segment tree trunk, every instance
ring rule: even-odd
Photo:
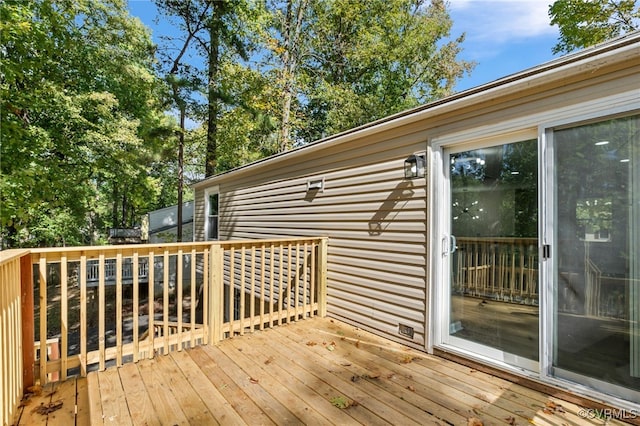
[[[177,242],[182,242],[183,224],[183,214],[182,210],[184,177],[184,168],[183,161],[185,125],[185,106],[181,106],[180,111],[180,129],[178,151],[178,193],[177,227]]]
[[[222,32],[220,27],[223,25],[222,18],[224,14],[224,9],[226,5],[225,1],[218,1],[213,4],[213,15],[209,23],[210,45],[208,55],[208,110],[207,139],[205,176],[210,176],[216,173],[217,159],[217,122],[220,108],[219,105],[218,81],[219,77],[219,58]]]
[[[291,123],[290,119],[291,113],[291,107],[295,83],[295,76],[301,48],[300,37],[304,12],[307,6],[307,0],[300,0],[294,19],[294,6],[295,0],[287,0],[287,8],[283,31],[283,38],[284,50],[282,55],[283,69],[282,71],[283,79],[281,127],[280,152],[286,151],[292,148],[291,133]]]

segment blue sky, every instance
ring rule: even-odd
[[[548,5],[553,0],[449,0],[450,11],[454,24],[451,35],[454,38],[465,32],[466,36],[462,53],[459,57],[466,60],[474,61],[478,64],[470,76],[466,76],[456,85],[456,91],[462,91],[538,65],[554,58],[551,51],[558,38],[558,28],[549,26]],[[171,26],[166,22],[154,23],[157,16],[155,5],[149,0],[128,0],[131,14],[140,18],[142,22],[152,29],[154,40],[158,41],[157,37],[171,30]]]
[[[477,65],[470,77],[466,77],[455,87],[459,91],[480,85],[535,66],[553,59],[552,48],[556,44],[559,34],[558,28],[549,25],[548,6],[553,0],[449,0],[451,14],[454,24],[451,35],[455,37],[462,33],[466,33],[466,39],[463,45],[464,50],[459,57],[477,62]]]

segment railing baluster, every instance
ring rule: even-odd
[[[265,313],[265,294],[266,290],[265,275],[265,266],[266,258],[265,254],[266,246],[263,242],[261,245],[261,258],[260,262],[261,266],[260,271],[260,287],[261,285],[260,294],[260,322],[259,329],[264,331],[264,325],[265,321],[264,317]]]
[[[80,291],[80,373],[82,377],[86,377],[87,373],[87,296],[87,257],[83,253],[80,258],[80,275],[79,279]]]
[[[67,255],[61,256],[60,273],[61,299],[60,326],[61,337],[60,342],[61,367],[60,380],[64,381],[67,377],[68,349],[68,270]]]
[[[116,279],[116,364],[119,368],[122,364],[122,319],[123,321],[122,312],[123,305],[122,296],[122,288],[123,268],[122,253],[119,249],[116,256],[116,269],[115,273]]]
[[[316,251],[318,248],[318,244],[314,242],[311,246],[311,256],[310,263],[311,261],[310,281],[310,296],[309,300],[310,304],[310,318],[313,318],[315,315],[314,306],[317,299],[315,292],[316,291],[315,287],[316,277]]]
[[[302,318],[306,320],[307,310],[307,304],[308,284],[308,280],[307,269],[308,265],[307,258],[308,244],[305,240],[304,246],[303,259],[303,271],[302,271],[304,279],[303,280],[303,290],[302,299],[303,313]]]
[[[301,273],[300,268],[300,258],[299,260],[300,252],[300,244],[296,242],[295,263],[295,274],[294,279],[295,283],[294,290],[294,299],[293,304],[295,319],[296,321],[299,317],[299,313],[298,311],[299,305],[299,293],[300,277]]]
[[[274,243],[270,243],[270,257],[269,280],[269,328],[273,327],[273,315],[275,295],[274,282],[274,267],[275,261],[274,257],[275,247]]]
[[[98,291],[99,295],[98,299],[99,321],[99,371],[105,371],[105,256],[102,252],[99,254],[98,273],[99,276],[98,281]]]
[[[133,253],[132,262],[132,289],[133,307],[132,311],[133,317],[133,328],[132,332],[133,334],[132,338],[133,342],[133,362],[136,363],[139,361],[139,289],[139,256],[137,251]]]
[[[221,315],[215,323],[215,327],[210,327],[209,306],[213,311],[215,306],[219,306],[223,310],[221,297],[218,297],[217,305],[210,303],[209,296],[210,289],[209,288],[212,284],[212,271],[213,265],[211,265],[215,259],[216,265],[219,261],[215,254],[219,254],[221,250],[220,245],[217,245],[217,250],[214,255],[213,248],[215,247],[211,246],[211,255],[209,248],[205,248],[203,254],[203,292],[202,296],[203,312],[203,320],[206,342],[211,344],[217,342],[221,337],[220,327],[222,327],[223,319]],[[214,318],[220,313],[215,311]],[[224,273],[221,269],[220,273]]]
[[[194,247],[191,251],[190,266],[191,264],[190,275],[191,282],[190,291],[190,347],[195,347],[195,335],[196,297],[196,287],[197,283],[196,278],[196,250]]]
[[[291,295],[293,282],[292,281],[292,244],[288,242],[287,259],[287,295],[286,299],[287,305],[286,313],[287,317],[287,323],[291,322]]]
[[[183,346],[182,339],[182,324],[183,320],[182,316],[183,304],[182,292],[183,288],[183,250],[179,248],[178,253],[177,262],[177,278],[176,287],[177,295],[176,293],[177,315],[177,325],[178,345],[177,350],[181,351]]]
[[[231,245],[230,249],[229,262],[229,313],[230,335],[231,339],[234,335],[235,321],[235,247]]]
[[[282,314],[284,300],[283,279],[283,257],[284,247],[282,243],[280,243],[279,248],[279,280],[278,278],[279,286],[278,309],[278,325],[282,325],[283,321]]]
[[[163,256],[163,325],[162,329],[163,337],[163,355],[168,354],[169,350],[169,254],[168,249],[165,249]]]
[[[39,261],[39,282],[40,286],[39,295],[39,309],[40,329],[39,333],[40,339],[40,382],[42,386],[47,383],[47,321],[47,265],[46,258],[42,256]]]
[[[251,248],[250,279],[250,307],[250,332],[254,333],[255,308],[255,300],[256,296],[255,291],[256,286],[255,280],[256,258],[256,250],[255,245],[252,244]]]
[[[245,295],[246,285],[245,281],[246,277],[245,268],[246,264],[245,260],[246,254],[246,250],[244,245],[242,245],[241,250],[241,260],[240,265],[241,271],[240,275],[239,302],[240,335],[244,335],[245,323]]]
[[[148,257],[148,274],[149,278],[148,287],[148,324],[147,337],[148,341],[147,348],[147,358],[152,359],[155,354],[155,300],[154,296],[155,278],[155,255],[154,250],[150,250]]]

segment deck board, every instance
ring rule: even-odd
[[[293,425],[297,424],[342,425],[468,425],[470,419],[478,419],[483,425],[528,424],[551,426],[604,424],[603,419],[586,419],[579,416],[580,408],[576,405],[453,362],[412,349],[335,320],[314,318],[228,339],[215,346],[202,346],[97,372],[91,372],[87,377],[49,385],[23,409],[19,424],[73,424],[73,416],[76,411],[75,424],[192,425]],[[32,410],[38,406],[59,399],[64,400],[63,408],[43,417]],[[340,402],[349,403],[348,408],[337,408]],[[548,410],[554,403],[562,407],[557,410]],[[609,420],[607,424],[620,425],[624,423]]]

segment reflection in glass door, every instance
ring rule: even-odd
[[[451,246],[448,258],[449,277],[448,332],[443,332],[445,343],[504,361],[516,365],[530,367],[539,358],[538,253],[538,167],[537,139],[460,152],[450,150],[445,157],[448,165]]]
[[[640,115],[553,131],[555,177],[552,183],[555,202],[554,222],[556,226],[554,269],[555,306],[554,311],[553,374],[632,401],[640,402]]]

